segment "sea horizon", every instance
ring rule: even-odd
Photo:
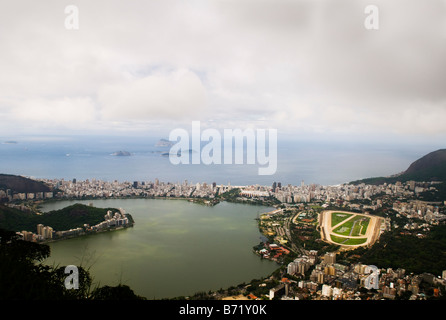
[[[187,180],[191,183],[210,183],[238,185],[270,185],[274,182],[280,182],[284,185],[318,184],[323,185],[336,185],[366,178],[381,176],[389,176],[406,170],[411,163],[428,153],[441,148],[439,144],[434,142],[430,145],[400,143],[368,143],[337,141],[315,141],[279,140],[277,154],[277,170],[275,174],[262,176],[257,173],[258,166],[247,164],[185,164],[173,165],[166,154],[170,148],[157,146],[157,142],[166,137],[118,137],[73,137],[46,139],[0,139],[0,165],[3,174],[14,174],[39,179],[54,179],[77,180],[96,179],[106,181],[153,181],[157,178],[161,181],[175,183]],[[129,152],[129,156],[115,155],[119,151]]]

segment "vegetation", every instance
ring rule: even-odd
[[[339,237],[332,235],[331,236],[331,240],[339,244],[346,245],[357,245],[365,243],[367,240],[367,238],[351,238]]]
[[[419,274],[426,272],[436,275],[440,275],[445,268],[446,262],[446,225],[439,225],[432,228],[429,234],[424,238],[420,238],[414,235],[406,235],[402,234],[397,230],[387,232],[381,235],[380,240],[373,245],[370,249],[360,248],[350,251],[345,255],[351,258],[355,256],[360,256],[361,262],[367,264],[374,265],[381,267],[402,268],[409,272]]]
[[[331,216],[332,221],[331,225],[332,227],[352,216],[352,214],[336,212],[333,212]]]
[[[217,196],[217,198],[219,198],[223,200],[230,201],[235,201],[238,196],[239,198],[241,190],[238,188],[234,188]]]
[[[98,208],[81,204],[75,204],[59,210],[51,211],[39,216],[39,220],[42,224],[51,226],[54,230],[65,230],[73,228],[80,227],[84,224],[94,225],[104,221],[104,216],[110,209],[113,213],[119,210],[112,208]]]
[[[35,232],[37,224],[41,224],[52,227],[53,229],[58,231],[81,227],[85,224],[94,225],[104,221],[104,216],[108,210],[117,211],[117,209],[111,208],[99,208],[88,206],[81,204],[75,204],[65,208],[48,212],[41,215],[29,212],[25,212],[4,206],[0,206],[0,227],[7,230],[16,231],[23,231],[23,230]]]
[[[338,234],[347,236],[349,235],[354,236],[365,235],[370,218],[364,217],[359,215],[351,219],[335,229],[333,232]]]
[[[367,231],[368,226],[370,221],[370,218],[365,218],[363,217],[354,227],[352,235],[355,236],[361,235],[365,235]]]
[[[418,198],[421,200],[426,201],[444,201],[446,198],[446,182],[441,182],[443,183],[440,183],[435,186],[435,190],[431,190],[425,191],[419,194]]]
[[[341,247],[334,244],[330,244],[321,240],[320,232],[314,225],[306,224],[299,224],[291,228],[291,241],[298,247],[303,248],[307,250],[316,250],[320,253],[336,251]]]
[[[17,231],[27,230],[28,231],[34,231],[35,233],[37,223],[35,219],[37,216],[35,213],[27,212],[1,205],[0,206],[0,227],[6,230]]]

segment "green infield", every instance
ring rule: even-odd
[[[370,218],[366,217],[362,217],[355,226],[354,226],[352,235],[355,236],[363,236],[366,234],[367,230],[370,220]]]
[[[332,227],[347,219],[352,216],[352,214],[346,213],[336,212],[332,212],[331,217],[331,227]]]
[[[341,245],[359,245],[365,243],[367,240],[367,238],[348,238],[331,235],[331,239],[332,241]]]
[[[363,215],[357,215],[344,223],[332,231],[335,233],[339,235],[348,236],[358,236],[365,235],[366,233],[370,218],[362,216]]]

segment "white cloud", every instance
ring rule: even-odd
[[[181,119],[198,116],[205,111],[206,103],[206,92],[199,78],[193,72],[186,70],[176,70],[178,71],[163,73],[159,72],[140,78],[132,79],[121,83],[107,84],[100,88],[98,92],[98,100],[101,107],[101,113],[104,119],[117,121],[124,120],[142,120],[165,119]]]
[[[89,97],[79,98],[71,98],[66,97],[58,99],[45,99],[39,98],[29,99],[19,102],[12,110],[12,115],[13,119],[31,124],[37,126],[55,126],[60,128],[67,127],[72,129],[77,128],[85,128],[86,125],[91,125],[95,118],[95,106],[93,102]]]
[[[370,133],[379,130],[394,134],[446,134],[446,128],[441,123],[446,103],[446,55],[445,2],[441,0],[422,1],[414,0],[374,1],[380,12],[380,30],[369,31],[364,28],[364,8],[371,3],[365,0],[313,1],[308,0],[176,1],[75,1],[79,9],[80,29],[72,32],[64,28],[65,5],[54,1],[44,0],[37,3],[18,1],[2,3],[0,7],[0,29],[8,31],[0,33],[0,107],[2,128],[34,126],[74,129],[69,119],[73,119],[83,128],[133,130],[173,126],[193,120],[212,120],[219,126],[269,125],[289,132]]]

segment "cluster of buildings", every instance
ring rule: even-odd
[[[282,258],[290,253],[290,250],[289,250],[283,246],[273,243],[263,243],[261,246],[256,249],[256,253],[260,255],[263,258],[271,260],[277,262],[279,262]]]
[[[261,233],[273,241],[282,245],[286,245],[288,242],[289,236],[287,232],[287,228],[284,224],[284,220],[287,218],[283,214],[285,209],[277,209],[270,212],[261,214],[259,218],[259,229]]]
[[[48,226],[44,226],[43,224],[38,224],[37,227],[37,233],[35,233],[27,231],[23,231],[19,233],[25,241],[38,242],[43,241],[46,239],[52,239],[53,237],[54,232],[53,228]]]
[[[0,189],[0,202],[8,202],[24,200],[37,200],[52,199],[53,197],[53,193],[52,191],[46,192],[29,192],[27,193],[23,192],[17,193],[19,192],[13,192],[13,190],[9,189],[4,190]]]
[[[278,286],[270,289],[269,298],[290,299],[352,300],[373,299],[394,299],[400,296],[405,296],[412,300],[425,298],[424,290],[428,287],[432,291],[434,296],[439,296],[446,285],[446,269],[440,278],[428,273],[424,273],[420,275],[406,274],[405,270],[400,268],[396,270],[390,268],[380,269],[373,265],[366,265],[359,263],[347,265],[336,263],[336,253],[327,253],[318,259],[317,251],[312,250],[306,255],[302,255],[287,265],[288,278],[283,278]],[[361,288],[369,290],[365,295]]]
[[[414,196],[422,192],[435,188],[435,182],[421,182],[409,181],[404,183],[398,182],[394,184],[370,185],[362,183],[357,185],[349,184],[345,184],[330,186],[314,185],[316,184],[307,185],[302,181],[300,186],[287,185],[283,186],[279,183],[273,183],[271,190],[271,195],[278,199],[281,203],[293,203],[317,201],[328,202],[338,202],[358,200],[371,200],[373,196],[381,194],[396,198],[401,197],[409,197]],[[376,209],[382,205],[382,199],[373,200],[370,205],[365,206],[365,208]]]
[[[352,209],[370,209],[375,210],[383,205],[383,197],[373,197],[377,195],[384,195],[394,198],[410,198],[424,191],[435,189],[436,182],[421,182],[409,181],[404,183],[398,182],[394,184],[368,185],[363,183],[358,185],[346,184],[327,186],[312,184],[307,186],[303,180],[299,186],[290,185],[283,185],[279,182],[275,182],[270,186],[259,185],[235,186],[212,183],[190,183],[186,180],[182,182],[173,183],[169,182],[162,182],[157,179],[153,181],[105,181],[93,178],[82,181],[59,179],[39,179],[52,188],[52,192],[24,193],[16,193],[9,190],[0,190],[0,199],[4,202],[9,202],[17,200],[35,200],[57,198],[96,198],[129,197],[176,197],[213,199],[218,195],[236,188],[241,189],[240,198],[262,200],[266,198],[274,198],[283,204],[306,203],[318,201],[328,203],[346,204]],[[420,210],[424,217],[431,220],[436,211],[431,208],[421,208],[416,211]],[[367,204],[356,204],[357,200],[369,200]],[[402,209],[402,213],[408,212]]]
[[[191,197],[210,198],[214,198],[218,190],[216,183],[209,184],[205,183],[199,183],[191,184],[186,180],[181,183],[160,182],[157,178],[155,181],[148,181],[120,182],[116,180],[111,182],[94,179],[87,179],[83,181],[58,179],[48,179],[43,181],[54,188],[57,191],[54,197],[61,198],[97,198],[130,197],[183,197],[187,198]]]
[[[55,231],[51,226],[45,226],[41,224],[37,224],[37,234],[29,231],[23,231],[18,233],[25,241],[38,242],[49,241],[59,239],[69,238],[83,235],[86,233],[84,228],[80,227],[67,230],[59,231]]]
[[[410,219],[415,218],[429,222],[433,224],[437,224],[441,221],[446,220],[446,215],[440,213],[438,204],[442,203],[434,203],[417,200],[411,200],[409,201],[397,201],[393,203],[393,209],[401,215],[406,217]]]
[[[61,239],[75,237],[83,235],[90,232],[98,232],[115,228],[126,227],[131,224],[128,218],[125,213],[125,210],[120,208],[119,211],[113,214],[111,210],[108,210],[106,215],[104,215],[104,221],[92,226],[85,224],[81,227],[70,229],[69,230],[55,231],[52,227],[41,224],[37,224],[37,234],[29,231],[23,231],[18,234],[26,241],[36,242],[49,241],[55,239]]]
[[[287,269],[287,273],[291,275],[298,275],[296,274],[304,275],[308,271],[311,266],[315,265],[315,264],[317,260],[317,251],[315,250],[310,250],[307,255],[302,255],[294,260],[294,261],[288,264]]]
[[[124,209],[120,208],[118,212],[112,213],[112,211],[108,210],[106,215],[104,217],[104,221],[100,223],[90,227],[86,224],[87,231],[100,231],[106,229],[120,227],[124,227],[129,225],[129,220],[125,213]]]
[[[55,191],[54,196],[58,198],[102,198],[117,197],[138,196],[139,194],[138,190],[134,188],[130,182],[120,182],[116,181],[110,182],[96,179],[87,179],[83,181],[77,181],[77,179],[70,180],[60,179],[46,179],[42,181],[51,186]]]

